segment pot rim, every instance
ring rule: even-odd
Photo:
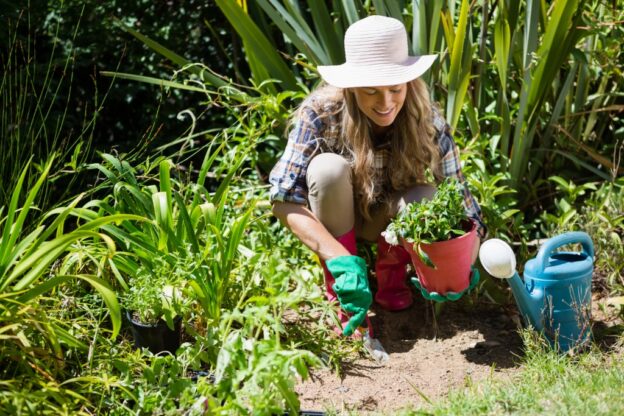
[[[159,318],[158,322],[154,324],[145,323],[138,321],[134,320],[131,313],[135,311],[126,310],[125,313],[126,317],[131,324],[142,328],[155,328],[162,324],[166,324],[166,322],[162,318]],[[174,325],[181,321],[182,317],[178,315],[177,314],[174,318]]]

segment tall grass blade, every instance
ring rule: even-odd
[[[500,13],[495,24],[495,42],[496,62],[499,78],[502,88],[502,93],[506,96],[507,86],[507,70],[509,58],[509,54],[511,45],[511,38],[509,24]]]
[[[360,14],[358,10],[359,10],[355,3],[357,1],[359,4],[361,10],[361,4],[360,0],[341,0],[342,9],[347,21],[348,25],[350,25],[361,19],[360,18]]]
[[[6,279],[0,289],[6,289],[7,285],[23,274],[24,276],[13,286],[13,290],[17,291],[25,289],[36,280],[42,277],[49,266],[59,258],[60,254],[64,252],[72,243],[81,239],[91,237],[100,238],[97,233],[90,231],[85,231],[77,232],[75,231],[41,244],[40,248],[27,257],[17,262],[13,270]]]
[[[194,227],[190,217],[183,200],[182,200],[178,194],[174,195],[176,203],[178,207],[178,213],[180,217],[179,221],[186,231],[183,236],[181,232],[178,235],[180,241],[189,241],[192,247],[194,253],[198,253],[201,251],[199,242],[196,236],[196,228]]]
[[[539,33],[538,29],[540,14],[540,0],[527,0],[526,2],[525,21],[522,57],[522,65],[523,71],[528,71],[531,61],[533,52],[536,50],[538,37]]]
[[[233,2],[226,0],[216,0],[217,4],[227,18],[240,36],[247,47],[247,56],[251,56],[258,60],[266,69],[271,78],[280,80],[282,89],[293,90],[297,90],[297,83],[292,71],[287,66],[282,58],[271,43],[250,18],[238,5]],[[256,79],[258,83],[266,79]]]
[[[26,199],[18,211],[18,205],[22,187],[27,173],[30,167],[30,163],[26,165],[14,189],[10,204],[7,213],[2,234],[2,243],[0,246],[0,279],[8,266],[6,263],[10,252],[22,232],[24,223],[30,211],[33,207],[34,200],[46,179],[48,175],[54,159],[53,156],[46,164],[36,183],[31,188]],[[19,214],[14,224],[13,220],[19,210]],[[4,287],[4,282],[0,281],[0,287]]]
[[[300,4],[299,0],[269,0],[274,7],[281,12],[285,10],[284,17],[286,18],[290,17],[296,24],[292,27],[297,27],[303,30],[307,36],[314,38],[316,37],[310,26],[308,24],[308,18],[304,16]]]
[[[382,0],[372,0],[374,6],[377,14],[388,16],[399,20],[403,20],[402,14],[402,10],[404,7],[404,0],[388,0],[390,1]]]
[[[330,64],[331,60],[318,39],[304,20],[297,11],[288,11],[279,1],[273,0],[258,0],[258,4],[262,9],[286,36],[287,36],[297,49],[303,53],[316,64]]]
[[[122,23],[120,23],[121,28],[129,33],[159,54],[168,59],[180,67],[186,66],[190,64],[190,61],[165,47],[156,41],[146,36],[126,25]],[[223,86],[227,84],[224,80],[208,72],[196,70],[192,70],[198,75],[200,75],[202,80],[218,87]]]
[[[428,83],[432,99],[436,101],[437,90],[436,83],[442,83],[443,73],[447,71],[442,69],[445,65],[445,56],[442,50],[445,37],[448,29],[449,34],[452,38],[452,22],[450,28],[444,25],[449,23],[446,19],[446,15],[442,11],[442,7],[445,2],[429,2],[422,0],[412,0],[412,12],[414,16],[412,27],[412,50],[415,55],[430,54],[438,55],[439,57],[433,64],[432,69],[426,72],[422,77],[423,81]],[[446,90],[443,95],[447,97]]]
[[[343,45],[342,32],[332,20],[325,2],[318,1],[309,3],[310,10],[316,30],[325,50],[328,51],[329,56],[333,64],[342,64],[345,60]]]
[[[450,66],[448,78],[448,84],[449,94],[447,104],[447,116],[450,124],[453,129],[457,126],[468,88],[471,70],[470,65],[472,52],[470,43],[467,36],[467,29],[469,6],[469,0],[462,0],[459,18],[456,30],[455,30],[451,49],[450,50]]]
[[[425,0],[412,0],[412,13],[414,17],[412,28],[412,39],[411,41],[413,54],[422,55],[429,53],[428,45],[430,45],[428,28],[427,3]],[[434,32],[432,28],[430,32]],[[442,2],[436,2],[437,4]]]
[[[561,67],[583,34],[583,30],[577,29],[577,21],[581,19],[584,0],[568,2],[558,0],[553,4],[551,17],[544,16],[545,33],[536,54],[537,58],[537,63],[534,71],[525,68],[524,84],[522,89],[518,121],[515,127],[510,169],[513,186],[517,187],[522,181],[527,170],[530,154],[542,105],[550,94],[553,82],[557,77]]]
[[[545,91],[548,87],[554,78],[554,74],[559,70],[560,66],[552,67],[567,57],[570,51],[562,47],[565,43],[565,39],[571,31],[572,18],[579,5],[579,0],[566,0],[568,1],[557,0],[554,4],[554,9],[552,15],[548,21],[544,35],[537,52],[538,60],[537,66],[533,75],[534,81],[529,93],[528,104],[529,108],[534,108],[538,101],[545,96]]]
[[[145,83],[156,85],[162,87],[198,92],[206,93],[206,89],[195,86],[172,81],[162,79],[158,78],[140,75],[124,73],[109,71],[100,71],[100,74],[104,76],[130,80]]]

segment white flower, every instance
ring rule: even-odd
[[[387,229],[380,234],[384,237],[384,238],[388,244],[394,245],[398,245],[399,243],[399,239],[397,234],[395,230],[388,227],[388,229]]]
[[[243,342],[243,350],[250,351],[252,351],[253,350],[254,342],[252,339],[244,339]]]
[[[161,299],[162,305],[164,309],[172,309],[174,303],[179,302],[182,295],[180,290],[170,285],[165,285],[163,288],[161,295]]]

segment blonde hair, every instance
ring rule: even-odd
[[[416,79],[407,83],[406,99],[402,108],[393,123],[393,128],[389,136],[389,158],[382,172],[375,168],[375,155],[371,122],[365,114],[358,107],[354,92],[349,89],[341,89],[325,85],[314,91],[314,99],[325,108],[315,108],[319,117],[337,116],[341,123],[337,146],[341,153],[350,158],[352,163],[356,204],[362,216],[370,221],[370,207],[377,203],[388,204],[391,191],[401,191],[418,184],[427,184],[426,172],[429,168],[435,177],[439,177],[439,165],[440,157],[433,120],[432,107],[427,86],[422,80]],[[303,108],[311,103],[307,99],[294,116],[301,116]]]

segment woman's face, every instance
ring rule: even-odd
[[[407,83],[392,86],[370,87],[361,87],[353,89],[358,107],[370,120],[376,133],[382,132],[394,122],[405,101],[407,90]]]

